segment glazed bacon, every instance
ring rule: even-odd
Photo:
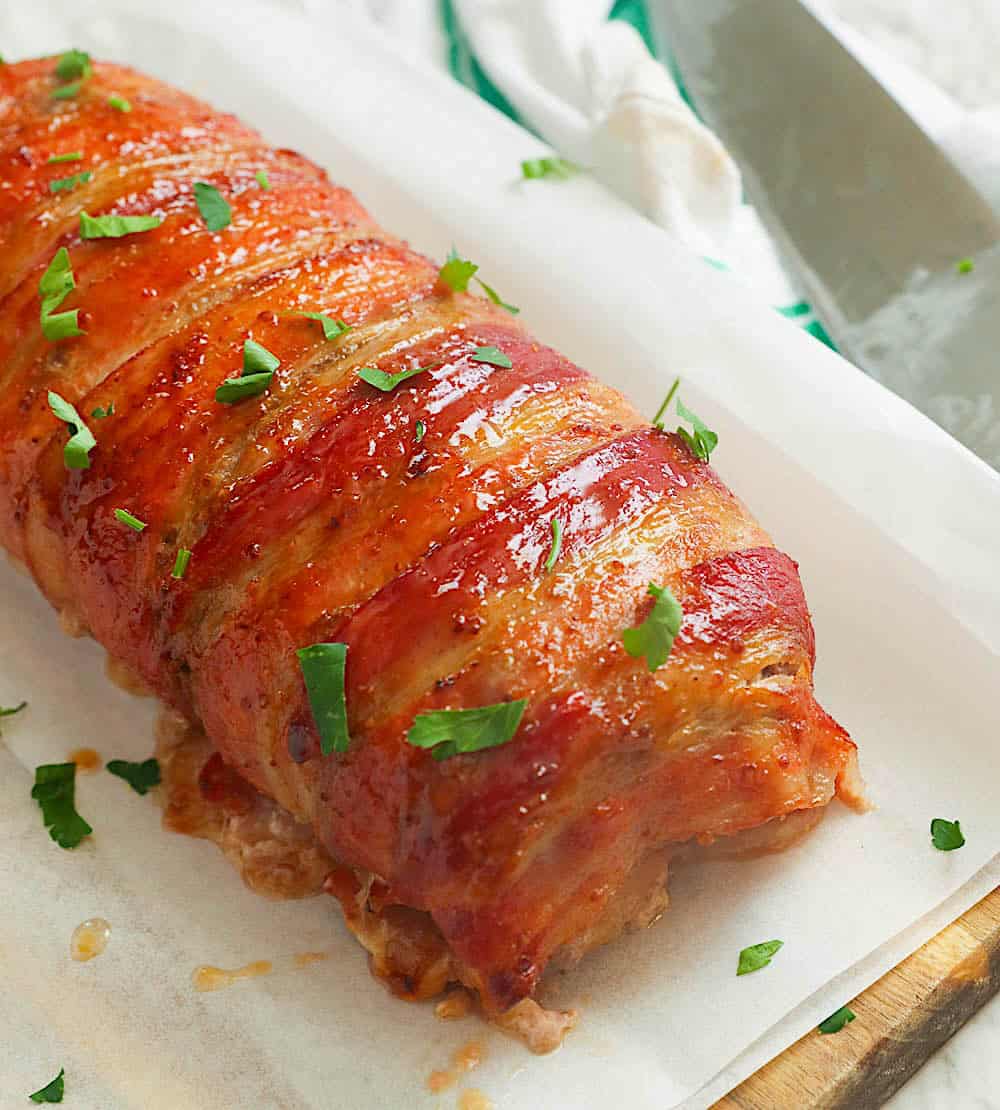
[[[329,882],[357,918],[358,898],[417,917],[448,955],[445,975],[476,989],[494,1016],[531,997],[549,960],[566,960],[662,908],[666,861],[673,845],[731,836],[856,793],[855,745],[812,697],[813,633],[797,570],[714,473],[678,437],[650,427],[621,396],[528,335],[504,308],[441,284],[437,265],[381,230],[352,196],[297,153],[269,148],[254,132],[165,85],[119,66],[97,64],[72,98],[55,99],[54,59],[0,66],[0,539],[31,571],[51,601],[143,679],[180,717],[203,727],[216,754],[201,779],[223,781],[221,761],[315,833],[340,870]],[[440,761],[405,740],[418,713],[528,699],[516,736],[503,746]],[[347,753],[322,756],[295,649],[318,642],[347,643],[346,698],[352,742]],[[649,614],[648,583],[669,587],[685,614],[667,663],[654,673],[624,650],[621,633]],[[83,335],[51,343],[40,332],[38,283],[59,247],[67,247],[77,286],[60,309],[78,308]],[[247,338],[281,360],[267,391],[233,405],[217,402],[216,387],[239,374]],[[49,410],[48,390],[74,404],[97,438],[88,470],[65,467],[66,428]],[[79,213],[160,216],[159,228],[117,239],[80,240]],[[216,187],[232,208],[229,226],[209,231],[192,191],[198,180]],[[358,377],[366,365],[388,372],[431,367],[386,393]],[[352,329],[331,342],[306,312],[324,312]],[[553,518],[564,528],[559,561],[546,572]],[[499,348],[510,367],[474,359],[482,346]],[[193,552],[184,579],[170,576],[179,548]],[[85,170],[91,177],[55,193],[52,180]],[[119,507],[147,525],[135,532],[114,517]],[[49,165],[50,155],[78,151],[80,161]],[[132,103],[128,113],[108,104],[113,93]]]

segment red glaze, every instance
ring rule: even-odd
[[[427,911],[451,948],[454,969],[494,1013],[531,994],[551,957],[586,948],[643,862],[688,839],[727,836],[829,801],[854,773],[854,745],[812,699],[813,634],[797,571],[714,474],[676,438],[648,427],[623,398],[527,335],[514,318],[481,297],[452,293],[437,280],[437,266],[382,232],[352,196],[296,153],[272,150],[238,122],[133,71],[99,64],[76,100],[52,101],[53,59],[0,68],[0,540],[28,563],[44,591],[184,715],[203,725],[217,750],[201,771],[200,789],[238,812],[257,787],[312,824],[346,868],[376,872],[377,913],[399,904]],[[417,713],[522,698],[529,703],[517,736],[505,746],[440,762],[405,741]],[[352,742],[345,754],[322,758],[294,651],[329,639],[347,643],[347,696]],[[666,664],[654,674],[623,650],[621,632],[649,614],[648,583],[671,588],[685,619]],[[60,309],[78,308],[85,335],[53,344],[40,334],[38,282],[56,249],[67,246],[77,285]],[[215,401],[217,386],[240,373],[245,340],[260,342],[281,361],[265,394],[230,406]],[[67,430],[48,410],[50,388],[76,405],[98,440],[89,469],[69,472],[62,461]],[[158,229],[116,240],[80,241],[77,222],[82,211],[161,215]],[[194,204],[193,182],[214,183],[232,206],[232,224],[210,233]],[[386,394],[360,380],[361,367],[427,369]],[[343,319],[352,331],[329,342],[307,310]],[[51,180],[88,169],[94,177],[70,193],[50,193]],[[546,572],[553,517],[563,524],[562,554]],[[510,358],[509,369],[476,360],[476,348],[491,346]],[[116,521],[113,509],[123,507],[148,525],[138,534]],[[180,547],[194,552],[184,580],[170,577]],[[80,149],[82,161],[49,165],[49,154]],[[132,100],[127,115],[107,106],[111,92]]]

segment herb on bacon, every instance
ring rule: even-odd
[[[333,340],[351,331],[351,326],[347,325],[344,321],[319,312],[305,312],[300,314],[302,317],[317,321],[321,324],[325,340]]]
[[[469,283],[479,269],[478,265],[460,257],[453,246],[444,264],[439,271],[439,280],[454,292],[467,292]],[[479,277],[474,278],[492,302],[504,308],[513,315],[519,314],[519,308],[503,301],[497,292]]]
[[[683,614],[680,604],[668,588],[649,583],[648,593],[656,599],[647,617],[638,627],[624,629],[622,639],[626,651],[634,657],[645,657],[649,671],[654,672],[666,662],[681,625]]]
[[[544,565],[545,572],[551,571],[559,557],[561,551],[563,531],[561,521],[554,516],[551,521],[552,542],[550,551]]]
[[[271,189],[268,175],[266,171],[262,169],[258,169],[255,174],[255,178],[259,186],[266,191]]]
[[[38,1104],[46,1103],[51,1104],[62,1103],[64,1095],[64,1070],[62,1067],[57,1076],[42,1088],[28,1096],[30,1100]]]
[[[426,425],[424,421],[418,419],[415,424],[414,433],[414,439],[417,444],[421,443],[426,433]]]
[[[773,957],[783,946],[783,942],[779,940],[766,941],[742,949],[739,955],[737,975],[740,976],[757,971],[767,966],[771,961]]]
[[[106,407],[96,406],[91,413],[91,417],[95,419],[103,419],[114,415],[115,411],[115,406],[113,401]]]
[[[85,183],[91,180],[93,175],[91,171],[85,171],[63,178],[53,180],[49,184],[50,192],[55,193],[73,190],[77,185]]]
[[[62,100],[73,99],[78,95],[82,86],[81,80],[67,84],[61,85],[51,92],[51,99]]]
[[[112,774],[124,780],[137,794],[144,795],[152,788],[160,784],[161,780],[161,773],[159,764],[156,758],[151,758],[144,761],[136,762],[121,760],[112,760],[107,763],[106,770]]]
[[[84,334],[78,325],[78,309],[58,313],[54,312],[76,286],[67,249],[62,246],[56,253],[39,282],[39,295],[41,300],[40,321],[44,337],[52,342]]]
[[[953,821],[937,818],[931,821],[930,829],[933,846],[940,851],[951,851],[961,848],[966,842],[958,820]]]
[[[75,848],[93,829],[77,812],[75,806],[75,785],[76,763],[68,763],[37,766],[35,773],[35,783],[30,794],[40,805],[44,822],[53,840],[65,849]]]
[[[347,645],[342,643],[318,643],[297,651],[310,706],[319,735],[322,754],[328,755],[335,751],[346,752],[350,744],[346,706],[345,677]]]
[[[81,239],[118,238],[155,229],[163,222],[161,217],[144,215],[134,216],[106,215],[92,218],[85,210],[79,213],[79,230]]]
[[[680,378],[676,377],[664,400],[661,404],[653,420],[654,425],[657,429],[663,430],[665,423],[664,418],[670,403],[676,393],[680,383]]]
[[[232,404],[244,399],[261,394],[268,388],[280,363],[279,359],[260,344],[248,339],[244,344],[244,354],[242,376],[227,379],[216,389],[215,398],[219,403]]]
[[[394,373],[389,373],[373,367],[364,367],[359,370],[359,377],[368,384],[384,392],[390,392],[403,382],[421,373],[439,366],[441,362],[436,362],[424,366],[420,366]]]
[[[231,209],[229,204],[216,187],[204,182],[196,182],[193,187],[193,192],[198,209],[208,229],[213,232],[221,230],[231,224]]]
[[[82,152],[76,151],[59,154],[51,154],[47,160],[47,164],[54,164],[67,163],[82,160],[83,156]]]
[[[183,547],[178,550],[171,573],[171,577],[178,580],[183,578],[187,570],[192,555],[192,551]]]
[[[108,97],[107,102],[109,106],[123,113],[127,113],[131,112],[132,108],[131,102],[127,99],[117,94],[113,94]]]
[[[677,404],[677,411],[679,416],[692,424],[693,430],[690,434],[684,427],[677,427],[677,434],[682,438],[696,458],[705,462],[709,461],[711,453],[717,445],[718,437],[716,433],[708,429],[696,415],[685,407],[678,397]]]
[[[142,532],[147,527],[147,523],[142,521],[126,510],[121,508],[115,508],[113,514],[117,520],[136,532]]]
[[[527,703],[525,698],[476,708],[435,710],[417,715],[407,734],[407,743],[430,751],[434,759],[440,761],[460,754],[476,752],[505,744],[513,738],[522,719]]]
[[[86,52],[75,49],[71,49],[60,56],[56,64],[55,75],[61,81],[71,81],[88,77],[92,71],[91,56]]]
[[[470,360],[503,368],[508,368],[512,367],[512,361],[506,354],[494,346],[482,346],[477,348]]]
[[[70,438],[64,446],[64,464],[69,469],[87,469],[90,465],[89,453],[96,445],[96,440],[74,406],[54,391],[48,391],[48,401],[50,408],[56,417],[68,425],[71,433]]]

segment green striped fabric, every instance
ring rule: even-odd
[[[535,132],[519,115],[511,103],[490,79],[477,59],[465,34],[452,0],[439,0],[441,24],[445,35],[449,68],[453,77],[527,130]],[[634,27],[653,56],[662,61],[671,75],[683,100],[698,115],[697,108],[684,84],[675,60],[669,51],[660,51],[654,38],[645,0],[614,0],[608,19],[620,20]],[[836,351],[835,345],[807,301],[800,300],[793,304],[776,308],[782,315],[793,320],[807,332]],[[705,262],[721,270],[728,270],[729,266],[723,261],[705,257]]]

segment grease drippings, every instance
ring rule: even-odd
[[[210,992],[228,987],[239,981],[258,977],[272,973],[273,963],[267,960],[257,960],[235,969],[225,969],[209,965],[199,965],[192,974],[192,983],[198,992]]]
[[[111,933],[111,926],[105,919],[98,917],[84,921],[75,928],[72,935],[70,945],[70,955],[73,960],[79,962],[86,962],[102,954],[106,949]]]
[[[428,1077],[426,1083],[428,1089],[433,1093],[439,1093],[453,1086],[466,1073],[473,1070],[481,1064],[485,1054],[484,1046],[479,1041],[470,1041],[455,1051],[452,1057],[452,1067],[446,1070],[434,1070]]]
[[[78,748],[70,751],[67,758],[76,765],[77,771],[82,774],[92,774],[102,767],[102,760],[98,752],[91,748]]]
[[[458,1110],[494,1110],[494,1104],[482,1091],[474,1088],[469,1088],[462,1092],[458,1102]]]

